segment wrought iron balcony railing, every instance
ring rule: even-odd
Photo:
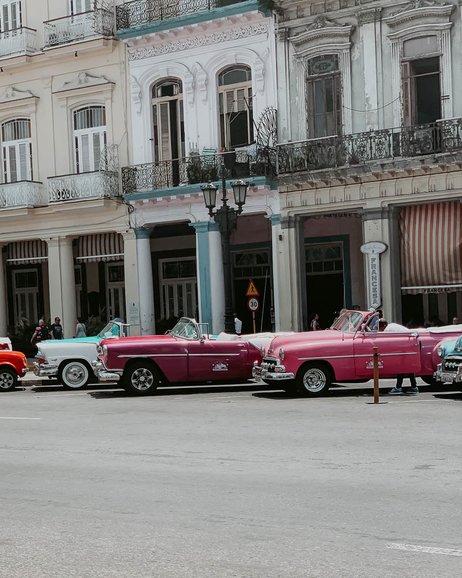
[[[48,177],[48,197],[50,203],[55,202],[101,198],[113,198],[119,196],[119,180],[118,173],[113,171],[98,171],[89,173],[75,174],[52,177]]]
[[[278,145],[277,150],[277,171],[279,175],[288,173],[326,169],[365,164],[371,161],[401,159],[454,151],[462,149],[462,119],[458,118],[439,121],[435,123],[390,129],[386,129],[346,135],[328,137]]]
[[[115,21],[113,11],[106,8],[98,8],[94,10],[44,22],[44,37],[45,47],[48,48],[79,41],[90,39],[96,37],[110,37],[114,35]]]
[[[22,27],[6,31],[0,33],[0,58],[23,54],[31,54],[40,50],[40,44],[37,35],[37,31],[33,29],[25,27]]]
[[[221,166],[223,162],[226,179],[233,179],[248,178],[254,176],[265,176],[274,174],[275,159],[265,154],[258,154],[249,147],[225,153],[193,154],[186,158],[134,165],[122,168],[122,189],[124,193],[144,192],[153,190],[166,189],[193,184],[203,184],[219,180],[221,176]]]
[[[116,26],[117,30],[122,30],[153,23],[194,14],[201,12],[206,12],[223,7],[241,3],[248,0],[133,0],[122,5],[116,6]]]
[[[29,181],[17,181],[19,182],[0,184],[0,208],[8,208],[25,207],[29,208],[33,207],[42,206],[47,204],[47,200],[45,188],[41,182]]]

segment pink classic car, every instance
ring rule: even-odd
[[[253,344],[249,341],[235,336],[213,339],[208,336],[205,325],[188,318],[181,318],[172,330],[164,335],[159,335],[136,337],[125,337],[114,340],[103,340],[98,347],[98,358],[93,364],[95,373],[100,381],[115,381],[128,391],[140,395],[153,394],[159,385],[191,383],[218,382],[244,382],[252,378],[252,369],[255,361],[261,361],[261,353],[257,343]]]
[[[373,378],[373,349],[377,347],[379,356],[379,374],[381,378],[390,378],[402,374],[414,374],[421,377],[428,383],[433,383],[433,374],[440,360],[436,352],[437,346],[442,339],[459,334],[461,327],[455,326],[410,330],[396,324],[391,324],[383,331],[379,331],[379,314],[375,312],[367,312],[343,310],[330,329],[321,331],[297,333],[292,335],[276,337],[267,347],[261,362],[254,365],[253,376],[262,380],[272,387],[296,392],[304,396],[317,396],[325,394],[332,382],[364,382]]]

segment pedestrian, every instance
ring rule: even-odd
[[[234,319],[235,333],[239,336],[241,335],[242,331],[242,321],[238,318],[236,313],[234,313]]]
[[[60,318],[58,317],[59,316],[55,317],[54,322],[50,327],[50,335],[52,339],[59,339],[57,340],[63,339],[63,329]]]
[[[460,323],[459,318],[457,317],[453,317],[452,322],[452,324],[457,325]]]
[[[416,382],[416,378],[414,374],[399,374],[397,377],[397,381],[395,386],[389,391],[388,395],[400,395],[404,393],[413,394],[419,394],[419,389]],[[404,378],[409,378],[411,385],[407,391],[403,392],[403,388],[402,387]]]
[[[75,333],[75,337],[78,338],[82,337],[86,337],[86,328],[84,323],[83,323],[81,318],[80,317],[76,319],[78,320],[77,321]]]
[[[32,344],[43,341],[49,339],[50,335],[50,331],[43,319],[40,319],[36,328],[30,340]]]
[[[310,322],[310,330],[315,331],[320,330],[319,317],[319,316],[316,312]]]

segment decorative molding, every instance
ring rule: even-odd
[[[72,90],[84,87],[93,86],[98,86],[104,84],[110,84],[111,82],[104,76],[99,76],[93,75],[83,71],[78,74],[75,78],[69,81],[63,83],[62,87],[60,91]]]
[[[201,95],[201,99],[203,103],[207,103],[208,90],[208,86],[209,76],[207,72],[199,62],[196,62],[195,74],[196,80],[196,84],[198,91]]]
[[[207,46],[236,40],[245,39],[251,36],[255,36],[267,33],[269,28],[266,22],[239,27],[225,31],[216,32],[212,34],[192,37],[172,42],[163,42],[153,46],[144,47],[136,48],[138,47],[128,45],[128,57],[129,61],[133,61],[145,59],[161,55],[193,49],[199,47]]]
[[[450,16],[454,8],[454,4],[442,4],[438,2],[434,2],[422,0],[415,0],[401,10],[385,18],[384,21],[389,27],[392,30],[403,33],[410,27],[414,28],[427,25],[446,24],[450,22]]]
[[[0,97],[0,103],[5,103],[32,98],[40,98],[36,96],[30,91],[28,90],[22,90],[17,88],[13,86],[9,86],[5,88],[4,93]]]
[[[137,80],[135,76],[131,75],[130,78],[130,85],[132,101],[134,105],[135,110],[138,115],[141,114],[142,108],[142,90],[141,86]]]
[[[296,28],[288,39],[294,48],[295,56],[299,58],[310,56],[317,53],[322,53],[325,47],[329,47],[331,53],[350,47],[350,40],[351,34],[354,28],[353,25],[338,23],[324,16],[320,16],[309,25],[302,28]]]
[[[382,8],[371,8],[373,9],[368,9],[358,12],[357,17],[359,25],[363,25],[376,22],[380,20],[381,12]]]

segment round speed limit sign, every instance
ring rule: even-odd
[[[258,299],[253,297],[248,300],[248,308],[250,311],[254,311],[258,310],[259,306],[259,302]]]

